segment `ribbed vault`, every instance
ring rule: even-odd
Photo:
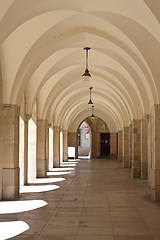
[[[22,98],[25,94],[26,108],[26,113],[31,115],[35,101],[37,102],[38,110],[38,119],[46,119],[55,126],[60,126],[62,129],[74,132],[82,121],[91,115],[91,108],[87,104],[89,97],[89,87],[93,86],[92,96],[95,107],[95,114],[106,122],[112,132],[120,130],[125,126],[129,126],[132,119],[141,119],[145,114],[149,114],[152,105],[160,102],[160,69],[159,65],[160,59],[160,29],[159,25],[160,13],[156,10],[160,8],[160,1],[124,0],[91,0],[87,1],[63,0],[59,1],[49,0],[44,1],[40,0],[15,0],[5,1],[1,0],[0,25],[0,42],[1,46],[0,51],[3,85],[3,103],[21,105]],[[85,53],[82,48],[88,46],[92,48],[89,53],[89,69],[92,76],[88,83],[81,78],[85,68]]]

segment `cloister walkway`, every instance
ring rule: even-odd
[[[150,197],[150,191],[146,180],[134,179],[130,178],[130,169],[125,169],[121,167],[121,163],[115,160],[105,159],[79,159],[71,160],[66,163],[62,163],[60,169],[55,169],[48,173],[48,178],[35,181],[21,194],[20,200],[43,200],[48,204],[40,208],[24,212],[0,215],[0,221],[22,221],[28,224],[29,229],[21,234],[11,239],[17,240],[69,240],[160,240],[160,203],[153,202]],[[54,190],[47,191],[48,186],[52,187],[56,186]],[[40,192],[34,192],[33,187],[38,187]],[[40,188],[46,186],[45,192]],[[31,186],[33,191],[28,193]]]

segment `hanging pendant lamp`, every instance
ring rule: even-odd
[[[91,119],[94,119],[94,106],[92,106],[92,112]]]
[[[90,99],[88,103],[89,104],[93,104],[91,97],[91,90],[94,88],[92,87],[89,88],[90,92]]]
[[[91,76],[90,72],[89,74],[88,63],[88,51],[92,48],[88,47],[86,47],[82,49],[86,51],[86,68],[84,74],[83,73],[82,77],[86,78],[84,79],[88,81]]]

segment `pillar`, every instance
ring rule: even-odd
[[[129,154],[130,164],[130,168],[132,168],[132,124],[130,124],[130,135],[129,139],[130,137],[129,148]]]
[[[68,131],[67,130],[63,130],[63,161],[66,162],[68,161]]]
[[[117,157],[117,133],[111,132],[110,135],[110,158],[116,159]]]
[[[148,179],[148,150],[147,152],[148,146],[148,124],[147,119],[142,119],[141,122],[141,178],[144,179]]]
[[[52,125],[53,124],[48,124],[46,128],[46,164],[47,172],[49,169],[49,129]]]
[[[118,161],[122,161],[122,131],[118,131]]]
[[[95,158],[97,154],[96,153],[96,134],[94,130],[92,130],[90,134],[90,140],[91,152],[90,156],[91,158]]]
[[[9,105],[5,104],[4,106],[3,104],[3,110],[2,114],[3,114],[2,122],[3,128],[2,132],[3,138],[2,154],[3,158],[3,177],[2,184],[3,188],[2,193],[2,199],[5,200],[14,200],[18,199],[19,195],[19,119],[20,107],[15,105]]]
[[[141,120],[133,120],[132,123],[132,177],[135,178],[140,178],[141,176]]]
[[[38,120],[37,123],[37,177],[46,177],[47,169],[46,152],[46,135],[47,121],[45,120]]]
[[[0,160],[0,200],[2,200],[2,180],[3,164],[2,149],[2,77],[1,66],[1,62],[0,64],[0,157],[1,155]]]
[[[55,126],[54,128],[53,126],[53,133],[54,131],[53,140],[53,167],[60,167],[60,130],[59,126]]]
[[[101,154],[101,136],[100,131],[99,133],[97,129],[95,134],[96,138],[96,157],[99,157]]]
[[[160,106],[159,104],[155,104],[152,108],[151,112],[152,122],[152,137],[151,135],[152,143],[152,150],[151,169],[151,174],[150,178],[151,184],[151,195],[153,200],[155,200],[159,201],[160,199]]]
[[[124,127],[123,130],[122,138],[123,142],[122,147],[123,145],[122,160],[122,166],[125,168],[129,168],[130,166],[129,151],[129,141],[130,131],[130,127]]]
[[[151,174],[152,158],[152,114],[149,115],[148,124],[148,143],[147,147],[148,151],[147,150],[148,154],[148,183],[151,187],[151,176],[150,178]]]

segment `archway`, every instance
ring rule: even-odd
[[[81,158],[90,158],[91,154],[91,145],[92,139],[91,139],[92,137],[91,130],[89,126],[86,121],[83,121],[80,126],[78,130],[78,157]]]
[[[24,121],[20,116],[19,118],[19,164],[20,172],[19,176],[20,186],[21,187],[24,185],[25,181],[25,170],[24,155],[24,150],[25,152],[24,146],[25,142],[24,144],[25,125]]]
[[[36,136],[37,131],[37,127],[35,123],[31,118],[28,123],[28,182],[30,182],[36,178],[37,176],[36,171],[37,173],[36,160],[36,144],[37,134]]]

